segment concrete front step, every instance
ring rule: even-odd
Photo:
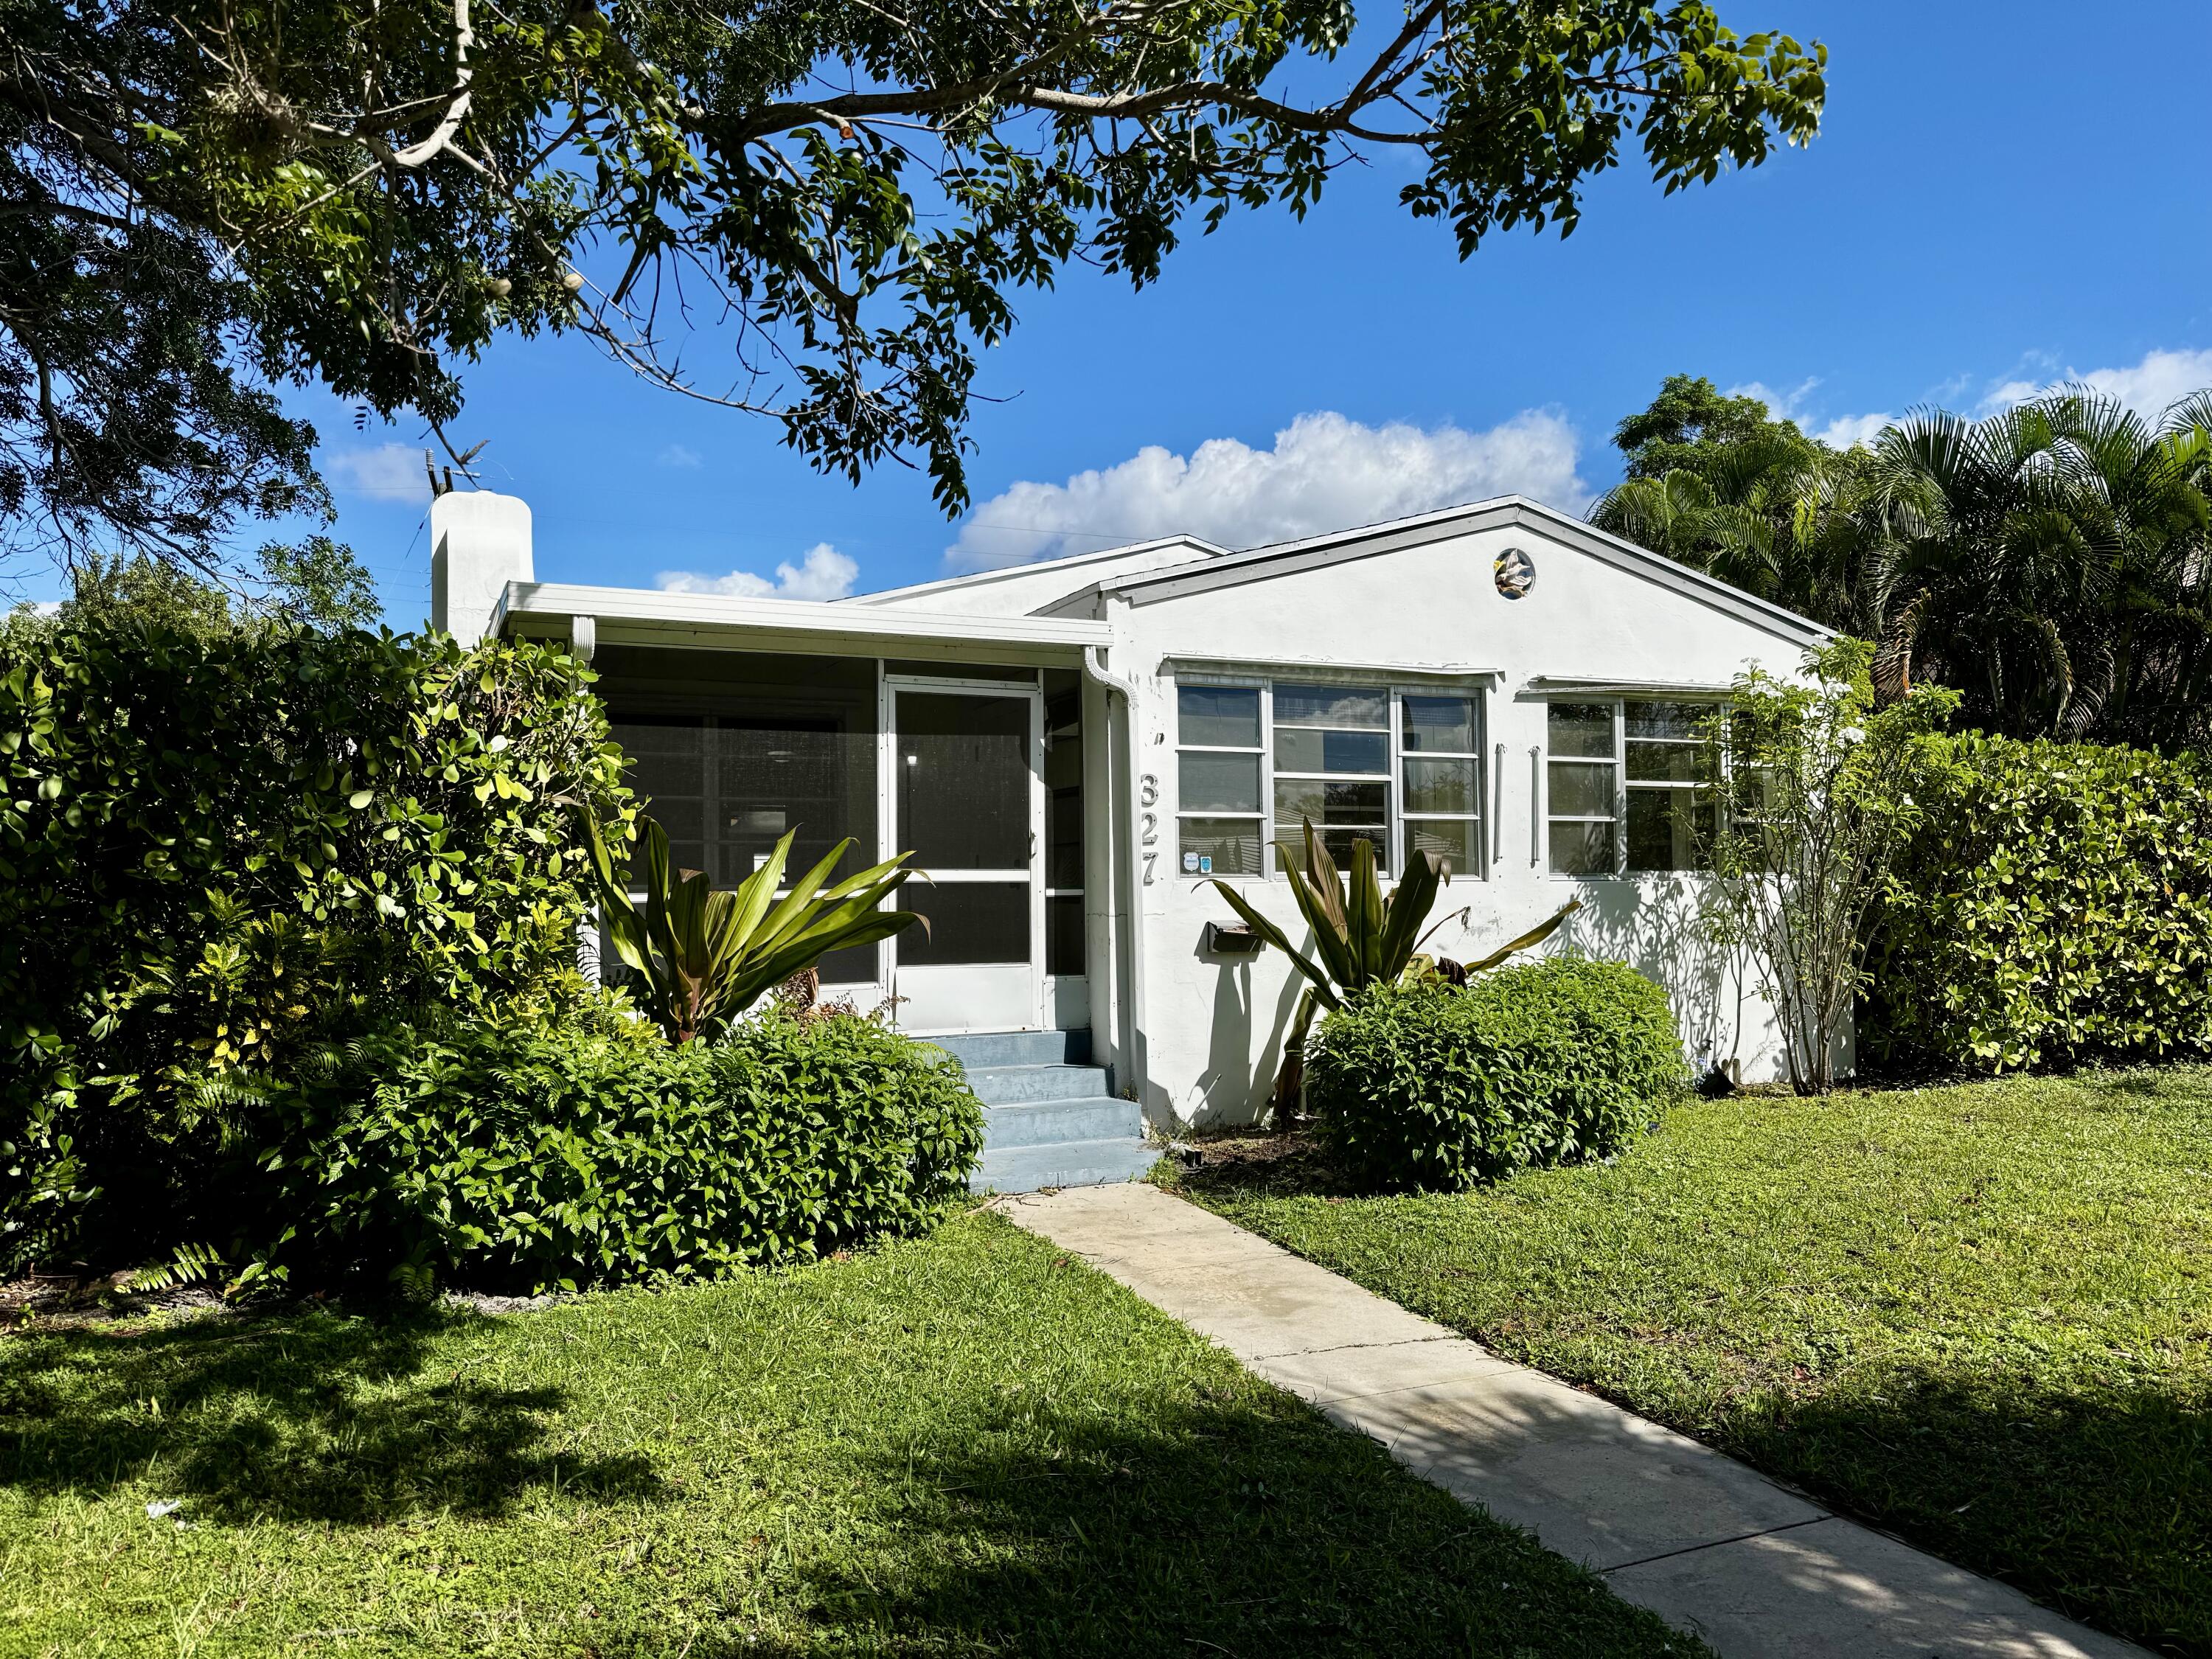
[[[985,1109],[986,1147],[992,1149],[1121,1139],[1141,1141],[1144,1133],[1139,1109],[1135,1103],[1111,1098],[1100,1094],[1086,1098],[1024,1103],[988,1103]]]
[[[975,1192],[1024,1193],[1058,1188],[1092,1186],[1136,1181],[1148,1172],[1160,1154],[1140,1139],[1118,1138],[1110,1139],[988,1148],[969,1183]]]
[[[1074,1065],[1026,1066],[966,1067],[968,1085],[986,1105],[1006,1105],[1058,1099],[1076,1099],[1108,1095],[1107,1076],[1103,1067]]]
[[[1091,1058],[1091,1034],[1087,1030],[993,1032],[921,1038],[952,1054],[971,1072],[981,1068],[1055,1065],[1086,1066]]]

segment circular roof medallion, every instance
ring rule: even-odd
[[[1526,596],[1533,586],[1535,578],[1534,566],[1528,555],[1516,548],[1509,548],[1498,555],[1494,562],[1494,580],[1498,592],[1506,599],[1517,600]]]

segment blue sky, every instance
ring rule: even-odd
[[[473,370],[459,441],[484,441],[484,483],[531,501],[541,579],[646,585],[677,574],[751,590],[744,574],[807,598],[894,586],[946,571],[1183,529],[1246,545],[1519,487],[1576,510],[1618,474],[1607,434],[1673,371],[1768,388],[1810,428],[1850,434],[1872,418],[1932,400],[1972,410],[2047,380],[2086,374],[2147,404],[2212,379],[2212,185],[2203,163],[2203,65],[2212,53],[2212,9],[2197,0],[2142,0],[2090,13],[2077,3],[1901,4],[1887,0],[1720,0],[1728,23],[1824,40],[1832,53],[1829,113],[1820,138],[1754,171],[1666,200],[1631,166],[1593,190],[1576,235],[1501,235],[1462,264],[1445,228],[1404,215],[1393,164],[1342,176],[1307,221],[1249,215],[1184,247],[1151,290],[1073,270],[1056,291],[1019,295],[1020,328],[985,361],[973,429],[973,514],[948,523],[918,475],[886,466],[860,487],[812,475],[765,422],[649,389],[577,342],[506,342]],[[349,410],[317,394],[291,400],[317,422],[346,538],[374,571],[394,626],[413,625],[427,609],[428,559],[416,429],[354,430]]]

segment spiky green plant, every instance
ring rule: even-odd
[[[672,1042],[682,1043],[722,1029],[773,988],[835,951],[875,943],[925,919],[908,911],[882,911],[880,902],[914,873],[905,853],[832,884],[829,878],[852,842],[842,842],[778,898],[795,831],[784,836],[763,865],[734,889],[716,889],[704,872],[672,869],[666,832],[649,816],[639,818],[641,849],[633,873],[646,895],[642,910],[632,901],[596,823],[586,814],[582,823],[606,933],[621,960],[644,978],[639,999]]]
[[[1311,954],[1296,948],[1284,931],[1221,879],[1212,883],[1233,909],[1266,943],[1284,952],[1308,981],[1289,1029],[1270,1103],[1279,1125],[1286,1122],[1302,1087],[1305,1043],[1318,1010],[1340,1008],[1346,999],[1374,983],[1438,976],[1462,983],[1467,975],[1486,970],[1549,937],[1581,903],[1571,900],[1546,921],[1478,961],[1463,964],[1422,954],[1420,947],[1442,923],[1419,933],[1440,888],[1449,882],[1449,865],[1431,853],[1415,852],[1397,885],[1386,895],[1382,890],[1371,842],[1355,840],[1349,887],[1309,820],[1304,823],[1304,860],[1301,866],[1290,843],[1279,843],[1294,898],[1315,936]]]

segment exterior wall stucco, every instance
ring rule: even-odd
[[[1676,874],[1564,879],[1550,874],[1535,816],[1540,808],[1530,750],[1545,745],[1547,702],[1529,681],[1589,679],[1723,686],[1752,661],[1785,675],[1798,670],[1802,648],[1693,595],[1602,562],[1524,523],[1247,583],[1114,607],[1119,659],[1138,678],[1135,738],[1140,791],[1157,793],[1157,858],[1144,884],[1146,1109],[1160,1127],[1249,1120],[1263,1103],[1300,984],[1278,952],[1230,958],[1204,952],[1206,923],[1234,918],[1207,881],[1182,874],[1176,858],[1176,667],[1194,659],[1282,664],[1278,678],[1326,674],[1319,664],[1462,666],[1498,671],[1481,699],[1486,796],[1498,787],[1496,744],[1506,745],[1502,784],[1484,835],[1496,854],[1486,874],[1458,874],[1439,896],[1436,917],[1468,908],[1468,924],[1440,933],[1433,948],[1458,957],[1481,954],[1579,897],[1584,905],[1547,947],[1626,960],[1668,988],[1692,1057],[1739,1060],[1747,1079],[1780,1075],[1780,1051],[1771,1012],[1735,963],[1720,960],[1696,933],[1699,879]],[[1305,928],[1283,881],[1240,878],[1243,893],[1297,939]],[[1521,600],[1505,599],[1492,580],[1492,559],[1510,546],[1529,553],[1537,569],[1534,588]],[[1409,674],[1395,683],[1415,690],[1425,683]]]

